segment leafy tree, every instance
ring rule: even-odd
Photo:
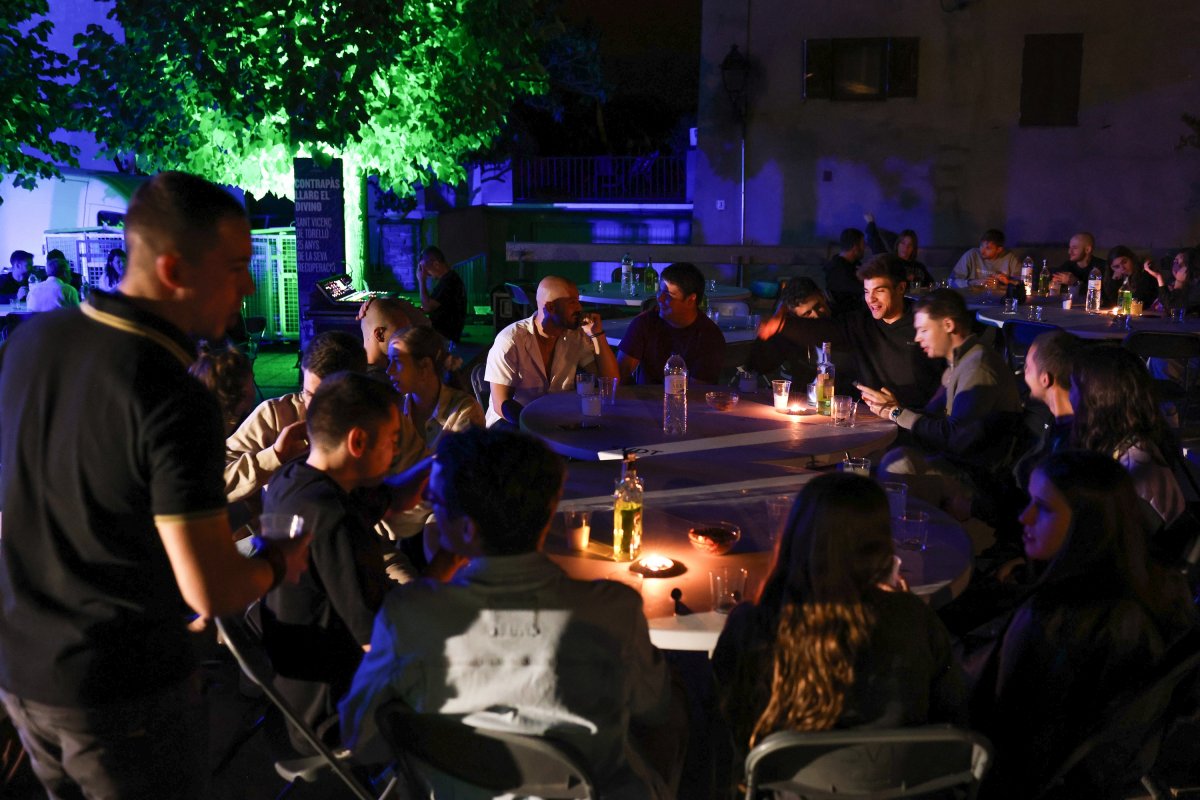
[[[0,5],[0,95],[6,100],[6,110],[0,117],[0,172],[15,173],[14,186],[33,189],[39,179],[62,177],[57,164],[77,165],[76,148],[54,138],[55,131],[61,128],[70,128],[74,119],[67,82],[72,72],[67,57],[48,48],[46,42],[53,24],[43,16],[49,11],[46,0],[4,0]]]
[[[452,182],[464,178],[463,157],[490,144],[515,98],[544,91],[545,83],[531,36],[535,0],[348,0],[210,0],[190,4],[173,0],[117,0],[111,14],[124,28],[124,42],[95,25],[79,36],[79,91],[110,154],[135,153],[141,170],[184,169],[252,192],[291,196],[293,156],[341,157],[346,177],[347,221],[348,259],[355,268],[362,262],[362,215],[366,174],[378,174],[383,185],[402,186],[435,178]]]

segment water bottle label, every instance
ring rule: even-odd
[[[686,394],[687,376],[679,375],[671,375],[664,378],[664,390],[666,394]]]

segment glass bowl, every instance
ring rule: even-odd
[[[736,392],[720,391],[706,392],[705,399],[708,406],[718,411],[726,411],[731,410],[736,407],[739,401],[739,396]]]
[[[741,529],[736,525],[729,522],[722,521],[702,525],[689,529],[688,538],[691,545],[700,552],[710,555],[721,555],[729,553],[741,538]]]

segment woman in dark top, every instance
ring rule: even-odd
[[[1143,270],[1142,262],[1130,248],[1118,244],[1109,251],[1109,262],[1103,275],[1101,291],[1103,307],[1114,307],[1119,300],[1118,295],[1127,279],[1133,299],[1141,301],[1148,307],[1156,300],[1158,288],[1155,280]]]
[[[1168,270],[1154,270],[1151,260],[1146,260],[1143,265],[1143,271],[1156,281],[1158,297],[1155,305],[1162,310],[1179,309],[1194,309],[1200,305],[1200,275],[1196,275],[1197,255],[1195,249],[1185,248],[1174,255],[1169,276],[1164,275]]]
[[[723,710],[733,730],[736,746],[743,752],[774,731],[867,727],[887,728],[936,721],[957,721],[965,716],[963,680],[959,668],[952,660],[950,638],[939,620],[920,598],[889,586],[894,566],[888,502],[880,485],[865,477],[835,472],[815,478],[801,492],[793,508],[769,576],[756,603],[739,605],[731,614],[712,657]]]
[[[909,287],[932,286],[934,281],[924,264],[916,259],[920,244],[916,232],[911,229],[904,229],[898,234],[893,234],[878,227],[872,214],[865,215],[867,222],[866,237],[873,254],[888,253],[895,255],[905,263]]]
[[[992,740],[997,758],[986,788],[994,798],[1034,797],[1091,727],[1105,718],[1107,703],[1145,679],[1169,645],[1196,621],[1182,579],[1158,569],[1146,554],[1146,533],[1139,518],[1132,480],[1116,461],[1103,454],[1067,450],[1050,456],[1034,470],[1030,483],[1030,503],[1021,516],[1025,554],[1034,561],[1049,562],[1033,593],[1018,609],[977,688],[974,724]],[[1105,797],[1122,787],[1110,784],[1127,764],[1107,750],[1102,764],[1087,764],[1073,776],[1069,797]],[[1130,749],[1137,750],[1141,742],[1130,741]]]

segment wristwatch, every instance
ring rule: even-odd
[[[889,419],[894,422],[898,421],[898,419],[902,412],[902,408],[896,405],[889,414]]]

